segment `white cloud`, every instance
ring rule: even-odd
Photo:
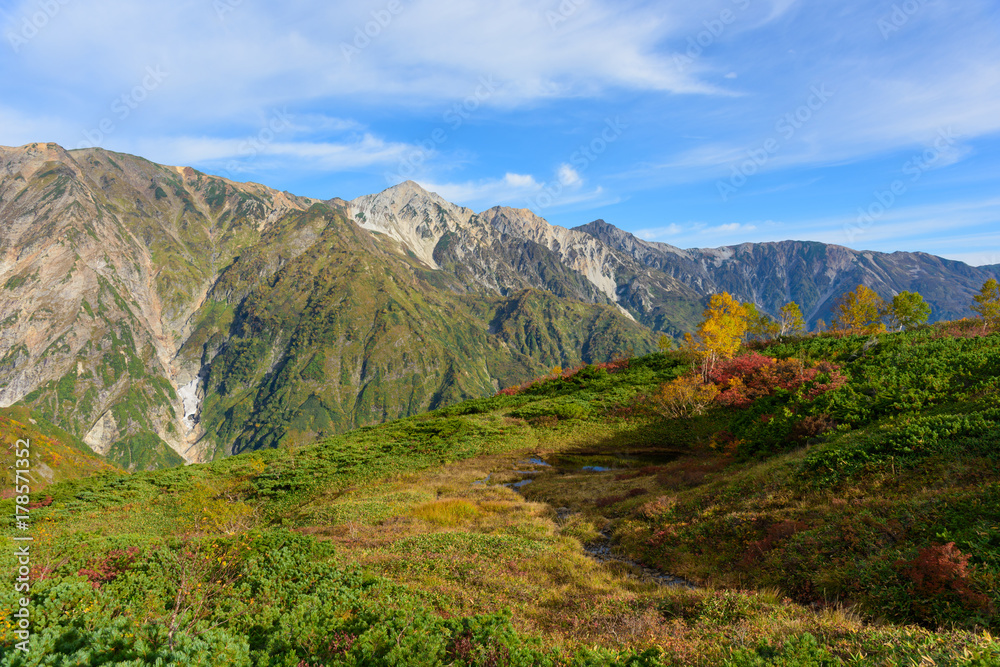
[[[785,240],[791,238],[845,246],[860,250],[891,252],[899,250],[918,251],[948,257],[979,252],[989,256],[1000,256],[1000,251],[984,250],[1000,247],[1000,198],[994,198],[905,206],[895,206],[870,223],[860,223],[856,214],[810,218],[798,218],[779,221],[768,220],[726,224],[713,227],[694,225],[692,230],[686,232],[676,241],[685,244],[698,244],[700,233],[712,231],[721,236],[715,241],[717,245]]]
[[[507,172],[501,182],[513,188],[525,188],[534,190],[540,187],[532,175],[525,175]]]
[[[409,144],[387,142],[370,134],[366,134],[354,141],[341,143],[327,142],[291,141],[255,142],[254,137],[238,139],[223,139],[184,137],[127,142],[127,149],[155,161],[172,165],[213,164],[224,167],[232,163],[237,171],[256,171],[258,160],[267,161],[283,160],[301,169],[315,168],[333,172],[382,165],[394,165],[406,154],[419,148]]]
[[[699,231],[703,234],[708,233],[728,233],[753,231],[757,229],[756,225],[739,223],[730,223],[711,227],[707,227]]]
[[[526,199],[540,191],[541,185],[532,176],[507,172],[503,178],[473,180],[460,183],[433,183],[420,180],[420,185],[427,190],[437,193],[448,201],[470,207],[483,209],[502,204],[507,205],[523,206]]]
[[[653,241],[678,235],[683,231],[682,227],[676,224],[671,224],[664,227],[647,228],[638,230],[635,234],[638,237],[649,241]]]
[[[945,251],[941,256],[950,259],[963,262],[972,266],[977,266],[996,265],[1000,264],[1000,252],[994,251],[984,251],[964,252],[953,253]],[[992,236],[988,240],[994,244],[1000,243],[1000,237],[996,236]]]
[[[27,113],[20,110],[7,107],[0,105],[0,144],[15,146],[36,142],[58,141],[70,131],[69,124],[64,120],[46,113],[38,114]]]
[[[220,19],[210,3],[128,2],[124,0],[78,0],[66,5],[16,56],[8,50],[0,58],[16,58],[21,77],[39,76],[82,96],[111,99],[134,86],[146,66],[160,66],[170,74],[159,95],[175,118],[198,119],[228,118],[269,105],[363,95],[390,104],[435,104],[479,94],[482,104],[508,106],[544,99],[599,95],[611,88],[696,93],[713,92],[713,87],[670,65],[658,48],[662,38],[681,29],[677,7],[633,7],[626,11],[610,0],[589,0],[554,31],[545,18],[545,7],[531,0],[456,4],[450,0],[402,2],[403,9],[372,37],[358,40],[362,47],[346,58],[341,45],[350,45],[373,19],[371,5],[342,2],[324,4],[300,0],[282,5],[242,2]],[[24,0],[12,9],[10,27],[20,15],[38,11],[33,0]],[[499,85],[483,88],[480,80],[495,81]]]
[[[483,209],[498,205],[530,208],[540,215],[553,208],[563,209],[586,202],[592,203],[611,204],[621,200],[617,197],[609,197],[601,186],[585,190],[579,187],[568,188],[559,183],[539,182],[533,176],[508,172],[501,178],[471,180],[459,183],[435,183],[419,181],[425,189],[436,192],[449,201],[474,208]]]
[[[565,186],[577,186],[582,184],[582,180],[578,172],[569,165],[564,163],[558,168],[558,179],[561,184]]]

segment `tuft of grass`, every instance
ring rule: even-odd
[[[480,511],[475,504],[467,500],[458,498],[452,498],[421,504],[411,510],[410,515],[418,519],[440,526],[446,526],[450,527],[467,524],[480,515]]]

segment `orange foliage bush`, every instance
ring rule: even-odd
[[[687,417],[702,414],[720,392],[715,384],[703,384],[699,377],[689,375],[677,378],[660,386],[659,390],[651,397],[651,402],[654,409],[662,415],[671,418]]]

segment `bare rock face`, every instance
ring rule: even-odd
[[[425,191],[412,181],[407,181],[380,193],[363,196],[349,202],[348,206],[355,220],[362,228],[388,236],[412,252],[414,256],[431,268],[439,268],[433,257],[434,251],[442,236],[449,232],[461,232],[468,228],[468,223],[473,214],[472,210],[449,203],[436,194]]]
[[[463,288],[507,295],[528,288],[547,290],[559,296],[613,306],[625,317],[677,335],[692,324],[691,317],[703,295],[660,272],[652,272],[628,253],[586,232],[552,225],[529,210],[498,206],[477,214],[449,203],[410,180],[376,195],[363,196],[348,204],[354,219],[361,227],[390,237],[428,267],[457,276]],[[686,303],[685,307],[664,309],[660,295],[670,292],[672,301]]]
[[[0,406],[28,399],[54,421],[69,427],[103,455],[130,438],[163,445],[148,463],[201,459],[203,454],[196,445],[201,433],[188,419],[178,391],[188,376],[198,377],[201,365],[176,358],[192,317],[221,270],[242,246],[255,240],[269,224],[288,211],[307,208],[305,201],[252,184],[245,185],[209,178],[189,168],[162,167],[131,156],[113,154],[97,149],[68,152],[54,144],[32,144],[18,148],[0,148]]]
[[[111,411],[107,411],[85,435],[83,439],[85,443],[89,446],[97,453],[105,456],[109,454],[114,443],[120,439],[121,435],[117,424]]]

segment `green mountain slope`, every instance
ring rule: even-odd
[[[345,215],[345,202],[317,203],[251,183],[237,184],[186,168],[164,167],[136,157],[94,149],[68,152],[53,144],[33,144],[17,149],[0,148],[0,247],[9,259],[0,266],[0,327],[0,405],[25,404],[130,471],[158,468],[254,448],[309,441],[315,437],[414,413],[518,383],[555,365],[607,360],[597,355],[652,350],[653,333],[605,307],[539,294],[530,298],[549,305],[519,310],[516,323],[525,333],[508,337],[489,328],[503,318],[515,291],[468,285],[455,275],[428,267],[392,238],[365,230]],[[559,265],[563,272],[544,285],[571,297],[559,282],[582,280]]]
[[[553,225],[528,210],[498,206],[475,214],[409,182],[352,201],[317,201],[99,149],[67,151],[52,143],[0,149],[0,406],[23,405],[85,442],[92,450],[129,470],[160,468],[267,446],[290,445],[493,393],[551,369],[652,351],[659,331],[675,338],[696,326],[707,295],[724,289],[772,314],[790,298],[802,304],[811,323],[825,317],[837,296],[863,282],[887,297],[903,289],[921,292],[933,308],[932,319],[960,316],[990,270],[917,253],[872,254],[829,245],[793,241],[715,249],[683,250],[641,240],[600,221],[572,230]]]
[[[5,347],[0,365],[0,405],[21,401],[124,467],[135,469],[175,465],[197,456],[178,390],[198,374],[198,369],[181,368],[174,362],[177,348],[187,335],[188,320],[213,282],[241,246],[255,240],[266,217],[305,206],[302,201],[250,184],[237,186],[191,170],[156,165],[140,158],[93,149],[69,153],[54,144],[34,144],[18,149],[0,149],[0,244],[6,255],[0,308]]]
[[[644,352],[654,349],[653,334],[608,308],[560,299],[549,293],[525,292],[504,299],[456,294],[445,281],[403,256],[381,249],[371,235],[346,220],[341,209],[318,204],[306,212],[284,219],[222,274],[196,318],[201,317],[180,357],[202,358],[208,371],[201,423],[222,451],[306,443],[322,436],[492,393],[502,386],[519,383],[554,366],[600,361],[637,349]],[[286,256],[292,246],[303,249],[293,259]],[[217,356],[210,356],[222,340]]]

